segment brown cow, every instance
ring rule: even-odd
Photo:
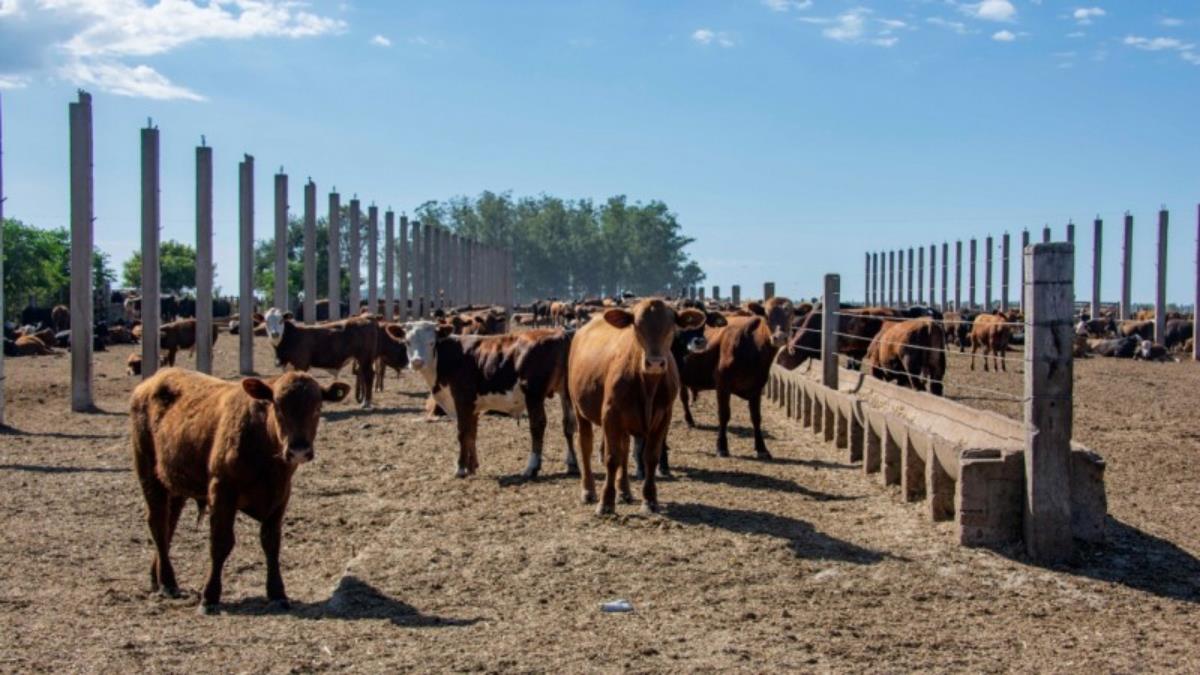
[[[131,432],[135,467],[147,505],[147,522],[156,548],[150,572],[152,590],[175,598],[178,588],[168,551],[185,501],[191,499],[209,509],[211,563],[199,610],[206,614],[216,611],[222,591],[222,567],[234,545],[234,522],[239,511],[261,522],[260,537],[267,563],[267,597],[275,608],[289,607],[279,563],[283,518],[290,498],[292,476],[299,465],[315,458],[313,446],[323,401],[338,402],[350,391],[347,384],[335,382],[324,389],[307,373],[287,373],[268,382],[252,377],[235,384],[195,372],[166,368],[136,387],[131,397]]]
[[[901,318],[899,310],[883,307],[843,308],[839,310],[837,320],[837,352],[848,357],[850,369],[855,369],[866,354],[875,335],[888,323]],[[821,311],[813,310],[805,316],[800,326],[792,335],[785,349],[779,352],[776,362],[786,369],[791,370],[801,365],[810,358],[819,360],[821,356],[821,330],[823,322]]]
[[[28,336],[20,336],[14,342],[14,350],[11,356],[29,356],[52,355],[57,353],[38,337],[30,335]]]
[[[1120,324],[1118,328],[1118,337],[1138,336],[1142,340],[1154,340],[1155,322],[1152,320],[1135,320],[1133,321],[1125,321]]]
[[[67,306],[61,305],[57,305],[51,311],[51,320],[55,331],[59,332],[70,329],[70,312]]]
[[[132,376],[140,376],[142,371],[142,358],[140,354],[136,353],[131,353],[128,357],[126,363],[126,374]]]
[[[175,366],[177,351],[186,350],[194,354],[196,343],[196,337],[197,319],[191,318],[167,323],[160,327],[160,349],[165,351],[160,357],[162,365]],[[214,324],[212,328],[212,345],[218,340],[219,328]]]
[[[992,356],[993,364],[993,369],[997,368],[1006,371],[1006,355],[1012,336],[1012,330],[1007,321],[1005,316],[998,314],[980,314],[975,318],[969,337],[971,348],[971,360],[970,369],[975,370],[975,355],[981,347],[984,351],[983,362],[984,370],[988,371],[988,355]]]
[[[552,326],[566,326],[574,317],[574,308],[569,302],[556,301],[551,303],[550,308],[550,318]]]
[[[458,313],[446,320],[453,328],[454,334],[469,335],[499,335],[507,332],[507,320],[503,311],[492,308]]]
[[[462,479],[479,468],[476,441],[479,414],[491,411],[517,416],[527,412],[530,421],[531,451],[523,477],[535,478],[540,470],[546,422],[545,401],[556,393],[561,396],[563,429],[567,447],[565,460],[569,475],[578,472],[573,445],[575,416],[567,390],[567,363],[572,334],[559,330],[535,329],[521,333],[496,336],[453,336],[448,325],[422,321],[406,323],[404,327],[388,326],[388,332],[393,339],[405,338],[410,351],[409,367],[424,378],[440,408],[456,418],[459,446],[456,475]]]
[[[366,314],[344,320],[313,326],[295,324],[290,312],[285,314],[275,307],[267,312],[264,323],[276,355],[276,364],[281,367],[291,366],[294,370],[307,371],[312,368],[323,369],[337,377],[347,364],[354,362],[356,377],[355,396],[364,409],[371,407],[374,378],[374,362],[377,358],[380,333],[377,316]]]
[[[393,368],[399,376],[409,363],[407,345],[403,342],[404,336],[403,328],[398,324],[387,322],[383,322],[378,325],[381,333],[378,339],[378,355],[375,372],[375,391],[382,391],[387,368]],[[394,338],[387,333],[388,329],[394,327],[396,330]]]
[[[131,330],[123,326],[115,326],[109,328],[108,335],[109,344],[132,344],[136,342]]]
[[[873,377],[890,382],[894,381],[918,391],[925,391],[927,381],[931,394],[943,396],[943,379],[946,368],[946,333],[939,323],[930,318],[924,318],[892,323],[876,334],[869,348],[864,365]]]
[[[591,469],[593,425],[600,426],[604,435],[603,455],[607,468],[602,499],[597,508],[597,514],[614,513],[618,475],[623,501],[631,501],[627,464],[630,436],[636,437],[642,452],[645,476],[643,487],[643,511],[658,511],[655,475],[659,457],[669,428],[673,406],[680,384],[671,348],[677,328],[693,328],[705,322],[705,314],[692,308],[677,312],[660,299],[643,299],[631,309],[611,308],[604,311],[577,332],[570,353],[568,374],[569,388],[579,426],[579,440],[582,463],[582,497],[585,504],[596,500],[596,491]]]

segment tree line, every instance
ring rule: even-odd
[[[6,218],[2,222],[4,263],[3,278],[5,303],[4,320],[16,319],[24,307],[31,302],[38,306],[49,306],[68,303],[70,294],[70,279],[71,269],[69,232],[64,228],[40,229],[16,219]],[[103,289],[115,282],[116,276],[111,266],[110,256],[98,248],[93,251],[93,289]]]

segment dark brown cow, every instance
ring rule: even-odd
[[[57,305],[51,311],[51,315],[52,325],[56,331],[63,331],[70,329],[70,312],[67,306],[61,305]]]
[[[978,350],[982,348],[984,352],[983,361],[984,370],[988,371],[988,356],[992,356],[993,368],[1006,371],[1006,354],[1012,338],[1012,330],[1006,316],[998,314],[980,314],[974,320],[969,338],[971,346],[971,360],[970,369],[975,370],[975,356]]]
[[[177,352],[184,349],[194,353],[196,342],[197,319],[191,318],[189,319],[182,319],[165,324],[160,328],[160,349],[165,352],[160,356],[162,365],[175,366]],[[218,326],[212,325],[212,342],[215,346],[219,333]]]
[[[507,332],[507,320],[503,311],[492,308],[457,313],[445,321],[452,326],[454,334],[471,335],[499,335]]]
[[[375,391],[382,391],[387,367],[395,370],[398,376],[409,364],[407,345],[402,341],[404,337],[403,328],[398,324],[387,322],[378,324],[381,331],[378,341],[378,355],[375,373]],[[388,332],[390,326],[396,329],[394,340]]]
[[[655,479],[656,469],[669,427],[674,403],[680,385],[677,369],[671,350],[676,329],[700,326],[706,317],[698,310],[688,309],[677,312],[660,299],[644,299],[631,309],[610,308],[595,317],[576,333],[570,354],[568,375],[569,387],[579,426],[579,439],[582,464],[582,497],[585,504],[596,500],[596,491],[591,469],[594,424],[604,433],[604,457],[607,469],[601,502],[596,509],[598,514],[613,513],[618,479],[623,500],[632,502],[627,465],[630,436],[638,439],[644,465],[643,510],[651,512],[659,509]]]
[[[345,366],[353,362],[356,375],[355,396],[365,409],[371,407],[374,379],[374,363],[378,355],[380,332],[377,318],[371,314],[314,326],[298,325],[286,314],[273,307],[268,313],[264,322],[275,352],[277,365],[301,371],[317,368],[325,370],[337,377]]]
[[[944,329],[930,317],[891,323],[877,334],[870,345],[864,364],[873,377],[890,382],[894,381],[919,391],[925,391],[927,381],[931,394],[943,396],[943,379],[946,368],[946,342]]]
[[[110,344],[132,344],[136,342],[131,330],[123,326],[114,326],[109,329],[108,338]]]
[[[843,308],[839,310],[837,346],[838,353],[846,356],[850,360],[849,367],[854,370],[866,354],[874,337],[889,320],[900,319],[900,311],[891,308],[879,307],[863,308]],[[823,322],[821,311],[812,310],[805,318],[784,349],[779,352],[776,362],[786,369],[791,370],[801,365],[810,358],[819,360],[821,356],[821,330]]]
[[[250,377],[235,384],[193,372],[168,367],[136,387],[131,398],[131,432],[135,467],[147,505],[147,523],[156,548],[150,571],[152,590],[175,598],[179,590],[168,552],[185,501],[191,499],[209,509],[211,562],[200,605],[202,614],[215,612],[222,593],[222,568],[234,545],[234,522],[239,511],[261,522],[260,537],[267,563],[267,597],[276,608],[289,607],[279,563],[283,518],[290,498],[292,476],[299,465],[315,458],[313,446],[323,401],[340,401],[350,390],[343,382],[322,388],[309,374],[287,373],[269,382]]]
[[[567,362],[572,335],[561,330],[536,329],[516,334],[493,336],[452,336],[449,325],[423,321],[406,323],[404,327],[388,326],[392,339],[405,339],[409,348],[409,366],[424,378],[439,406],[447,413],[456,417],[459,447],[456,475],[462,479],[479,468],[476,444],[479,414],[491,411],[512,415],[528,414],[531,438],[531,451],[523,477],[536,477],[541,467],[544,434],[547,423],[545,401],[557,393],[561,396],[563,429],[567,447],[565,461],[569,475],[578,472],[574,451],[575,415],[567,390]]]

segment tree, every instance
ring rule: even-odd
[[[163,294],[180,294],[186,289],[194,289],[196,276],[196,251],[192,246],[172,240],[159,244],[160,289]],[[122,279],[127,288],[141,289],[142,252],[138,249],[123,265]]]
[[[3,281],[6,301],[5,318],[15,318],[23,307],[32,300],[36,305],[43,306],[68,302],[70,294],[70,244],[68,232],[65,228],[41,229],[14,219],[5,219],[3,223],[4,251],[4,276]],[[93,285],[98,289],[115,278],[108,254],[96,248],[93,253]]]

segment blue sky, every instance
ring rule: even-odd
[[[97,244],[121,261],[138,245],[138,129],[151,117],[162,132],[163,239],[193,240],[193,148],[204,133],[216,156],[217,284],[236,289],[236,164],[244,152],[256,156],[258,233],[271,228],[271,175],[282,165],[291,177],[290,203],[298,210],[306,177],[316,180],[322,205],[329,188],[407,212],[425,200],[491,190],[570,197],[662,199],[677,213],[712,284],[742,283],[745,295],[771,279],[785,295],[814,295],[825,272],[843,273],[843,298],[862,297],[864,251],[916,245],[1051,225],[1060,239],[1070,218],[1080,224],[1077,244],[1090,253],[1092,218],[1106,220],[1104,299],[1118,297],[1119,220],[1126,209],[1136,216],[1134,299],[1152,299],[1156,211],[1163,204],[1172,210],[1169,299],[1191,301],[1199,178],[1200,2],[1097,0],[1079,3],[1024,0],[737,0],[536,2],[196,0],[0,0],[0,95],[3,99],[5,214],[44,226],[65,225],[67,212],[67,104],[80,86],[94,94]],[[1078,298],[1090,295],[1089,253],[1078,256]]]

